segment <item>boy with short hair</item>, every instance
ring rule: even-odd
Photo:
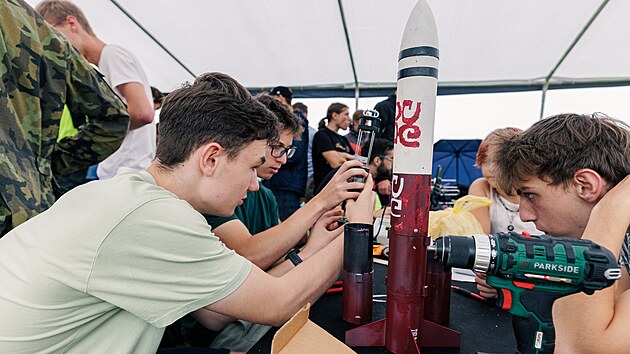
[[[506,191],[516,191],[520,196],[520,216],[523,221],[533,221],[538,229],[552,236],[583,238],[591,240],[620,256],[621,262],[628,272],[623,272],[623,277],[613,286],[590,295],[580,293],[560,298],[553,305],[553,319],[556,331],[556,351],[569,353],[588,352],[626,352],[630,346],[630,338],[627,334],[627,324],[630,319],[630,305],[628,251],[629,237],[627,233],[630,219],[630,127],[622,121],[599,115],[560,114],[537,122],[524,132],[505,143],[498,150],[497,163],[498,183]]]

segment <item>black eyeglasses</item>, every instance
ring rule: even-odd
[[[380,158],[384,160],[388,160],[392,162],[393,162],[393,158],[391,157],[383,156],[379,156]]]
[[[275,158],[279,158],[282,157],[286,152],[287,158],[291,158],[295,153],[297,149],[297,147],[293,146],[285,147],[281,145],[270,145],[272,144],[268,145],[271,149],[271,156]]]

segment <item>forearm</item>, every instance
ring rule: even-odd
[[[252,322],[280,326],[298,311],[306,303],[314,301],[325,292],[339,275],[343,257],[343,237],[338,237],[321,251],[306,260],[281,277],[277,278],[265,273],[256,267],[252,267],[250,274],[243,284],[231,294],[225,298],[206,307],[212,311]]]
[[[130,109],[129,111],[130,117],[130,123],[129,130],[134,130],[149,124],[153,121],[154,115],[154,111],[150,110],[139,112],[135,112]]]
[[[267,273],[275,277],[280,277],[292,270],[296,267],[290,260],[286,260],[285,261],[283,257],[281,262],[271,268],[267,270]],[[309,244],[308,244],[302,248],[298,254],[300,258],[304,261],[308,259],[320,250],[316,249]]]
[[[341,270],[343,258],[343,237],[338,237],[327,246],[320,251],[305,259],[304,262],[296,266],[290,265],[292,268],[279,279],[282,283],[281,288],[285,289],[279,293],[287,297],[280,302],[288,303],[291,309],[284,320],[285,322],[302,307],[307,303],[314,303],[332,284],[338,277]]]
[[[130,130],[136,129],[153,122],[154,114],[154,109],[146,93],[143,85],[139,82],[127,82],[117,86],[117,88],[125,99],[127,103],[127,108],[130,118]]]
[[[317,200],[312,200],[303,207],[299,209],[285,221],[274,227],[257,234],[251,238],[252,243],[247,247],[246,254],[240,253],[262,269],[267,269],[279,260],[302,239],[309,229],[326,210],[323,204]]]

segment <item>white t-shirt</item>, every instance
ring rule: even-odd
[[[123,169],[116,177],[103,181],[95,181],[76,188],[64,195],[51,208],[16,228],[0,240],[0,353],[64,352],[71,353],[155,353],[163,334],[164,327],[186,314],[226,297],[241,285],[251,271],[251,263],[228,248],[213,235],[204,217],[183,200],[157,185],[149,173]]]
[[[490,196],[489,198],[492,202],[489,208],[489,216],[491,224],[491,229],[490,233],[494,234],[495,233],[513,231],[517,233],[527,232],[532,235],[538,235],[543,234],[536,227],[533,222],[525,222],[520,219],[519,210],[519,205],[511,202],[502,197],[494,188],[490,187]],[[513,229],[509,230],[510,224]]]
[[[140,171],[147,169],[155,157],[156,147],[156,126],[154,122],[133,130],[129,131],[119,149],[98,165],[97,174],[100,180],[114,177],[119,167],[128,167]],[[104,75],[104,79],[121,99],[127,103],[117,87],[123,84],[133,82],[142,83],[149,103],[153,102],[149,81],[138,59],[129,51],[117,45],[110,44],[104,47],[98,65],[99,71]]]

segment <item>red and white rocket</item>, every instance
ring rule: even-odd
[[[389,238],[390,255],[388,268],[386,318],[346,332],[346,344],[353,346],[383,346],[395,353],[419,353],[421,347],[458,347],[460,340],[459,333],[423,319],[424,309],[427,248],[431,240],[427,233],[429,215],[434,126],[439,56],[437,32],[433,14],[425,0],[419,0],[412,12],[405,27],[399,55],[395,128],[394,169],[392,184],[391,215]]]

